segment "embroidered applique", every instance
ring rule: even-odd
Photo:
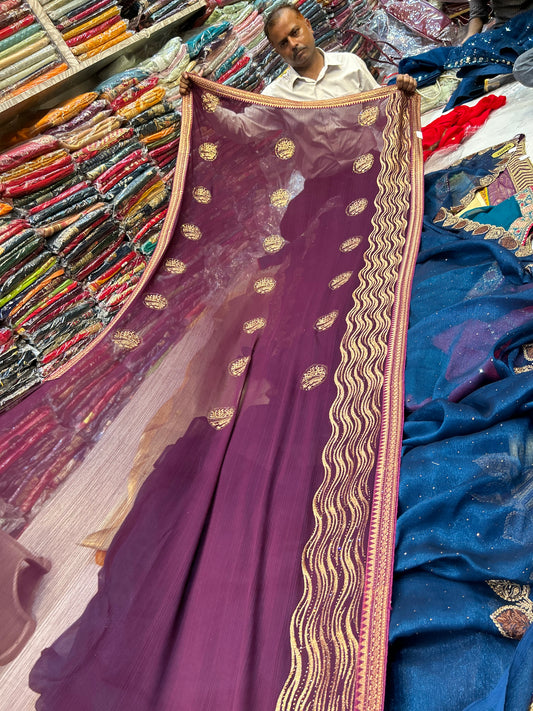
[[[181,226],[181,232],[184,237],[190,240],[196,241],[201,239],[202,235],[201,231],[196,225],[187,223]]]
[[[259,318],[252,319],[248,321],[243,324],[243,331],[248,334],[252,334],[257,331],[263,329],[266,325],[266,319],[262,317],[257,317]]]
[[[130,330],[121,330],[115,332],[112,339],[116,346],[122,349],[127,350],[131,350],[137,347],[141,344],[141,338],[134,331]]]
[[[280,138],[276,143],[274,151],[276,156],[282,160],[287,160],[293,157],[295,150],[295,144],[291,139],[287,138]]]
[[[166,259],[165,265],[165,269],[169,272],[175,274],[183,274],[186,270],[186,264],[182,261],[174,258]]]
[[[276,253],[282,249],[286,241],[279,235],[270,235],[263,240],[263,247],[265,251],[270,254]]]
[[[206,187],[202,186],[198,186],[193,189],[192,193],[193,197],[198,203],[203,204],[207,204],[211,202],[212,196],[210,191]]]
[[[250,360],[250,356],[246,357],[241,357],[231,362],[228,367],[228,371],[232,376],[237,377],[241,375],[245,372],[247,365]]]
[[[303,390],[308,391],[313,389],[320,385],[325,379],[327,375],[327,366],[319,364],[314,364],[307,369],[302,375],[300,385]]]
[[[533,620],[533,602],[530,598],[530,586],[520,584],[507,580],[488,580],[487,583],[498,596],[507,602],[514,604],[501,606],[490,616],[497,628],[503,636],[517,640],[522,638]]]
[[[228,407],[220,408],[212,409],[208,414],[207,418],[209,423],[214,429],[218,430],[222,429],[229,424],[234,414],[234,408]]]
[[[376,121],[379,115],[379,106],[374,106],[369,108],[365,109],[360,113],[358,117],[358,121],[359,125],[364,126],[368,126],[373,125]]]
[[[290,200],[290,194],[288,190],[284,189],[278,189],[271,194],[270,199],[271,204],[276,207],[286,207]]]
[[[201,97],[202,99],[202,104],[205,111],[209,113],[214,113],[220,102],[220,99],[216,96],[208,92],[203,92]]]
[[[361,213],[367,206],[368,202],[366,198],[360,198],[350,203],[346,208],[346,214],[349,216],[355,216]]]
[[[335,310],[331,312],[320,317],[315,323],[314,328],[318,331],[323,331],[329,329],[333,325],[336,320],[340,311]]]
[[[156,310],[161,310],[165,309],[168,305],[168,301],[163,295],[159,294],[146,294],[143,300],[145,305],[149,308]]]
[[[257,280],[254,284],[254,291],[259,294],[266,294],[271,292],[275,288],[276,284],[276,280],[271,277],[264,277]]]
[[[204,142],[199,147],[199,151],[200,157],[204,160],[209,161],[213,161],[217,158],[218,152],[217,147],[214,143],[208,142]]]
[[[353,273],[352,271],[348,271],[338,275],[332,279],[329,283],[329,288],[333,290],[337,289],[343,285],[349,280]]]
[[[356,173],[364,173],[368,171],[373,165],[374,161],[374,157],[370,152],[361,156],[354,161],[353,166],[353,171]]]
[[[341,252],[346,253],[351,251],[357,248],[361,242],[362,237],[358,236],[357,237],[353,237],[346,239],[348,240],[343,241],[339,248]]]

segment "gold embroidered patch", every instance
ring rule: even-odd
[[[217,157],[218,153],[216,144],[209,142],[204,142],[199,147],[199,152],[200,156],[203,160],[210,161],[214,161]]]
[[[368,171],[373,165],[374,161],[374,157],[370,152],[359,157],[354,161],[353,166],[353,171],[356,173],[364,173]]]
[[[130,330],[123,330],[119,331],[116,331],[113,336],[112,339],[116,346],[122,349],[131,350],[137,347],[141,344],[141,339],[134,331]]]
[[[367,126],[371,125],[375,123],[379,115],[379,106],[374,106],[363,110],[358,117],[358,123],[362,126]]]
[[[346,214],[349,216],[355,216],[361,213],[367,206],[368,202],[366,198],[360,198],[350,203],[346,208]]]
[[[290,194],[288,190],[284,189],[278,189],[271,194],[270,199],[271,204],[276,207],[283,207],[287,206],[290,200]]]
[[[271,277],[264,277],[257,280],[254,284],[254,289],[256,293],[261,294],[266,294],[271,292],[275,288],[276,284],[276,280]]]
[[[195,224],[186,223],[181,226],[181,232],[184,237],[191,240],[196,241],[201,239],[202,235],[201,231]]]
[[[351,251],[357,248],[361,242],[362,238],[359,236],[355,237],[355,236],[346,240],[341,244],[339,248],[341,252],[346,253]]]
[[[149,294],[145,295],[143,300],[145,305],[149,308],[156,310],[161,310],[165,309],[168,305],[168,301],[163,295],[155,293],[157,294]]]
[[[335,310],[331,312],[320,317],[315,323],[314,328],[318,331],[324,331],[328,329],[333,325],[336,320],[340,311]]]
[[[165,266],[166,270],[174,274],[183,274],[186,270],[186,265],[183,261],[174,258],[166,259]]]
[[[329,283],[329,288],[334,290],[340,287],[346,283],[351,277],[353,273],[352,271],[348,271],[338,275],[332,279]]]
[[[276,142],[275,149],[275,155],[282,160],[287,160],[293,157],[295,150],[295,144],[291,139],[287,138],[281,138]]]
[[[216,408],[211,410],[208,414],[207,418],[209,423],[214,429],[218,430],[222,429],[229,424],[234,414],[234,408],[227,407],[223,408]]]
[[[218,106],[220,102],[218,97],[208,92],[202,92],[202,97],[201,95],[202,103],[203,107],[205,111],[211,113],[215,111]]]
[[[270,235],[263,240],[263,247],[266,252],[271,254],[276,253],[282,249],[286,241],[279,235]]]
[[[245,372],[247,365],[250,359],[249,355],[248,357],[241,357],[231,362],[228,367],[228,370],[231,375],[237,377],[241,375]]]
[[[514,604],[501,606],[490,616],[497,628],[503,636],[513,639],[521,639],[533,621],[533,602],[530,598],[530,586],[507,580],[486,580],[487,583],[497,595],[507,602]]]
[[[524,344],[523,347],[523,354],[526,359],[530,361],[533,361],[533,344]]]
[[[302,376],[300,385],[303,390],[308,391],[317,387],[324,381],[327,375],[327,366],[319,364],[314,364],[307,369]]]
[[[210,191],[206,187],[202,186],[198,186],[193,189],[192,194],[194,199],[199,203],[203,204],[207,204],[211,202],[212,197]]]
[[[252,334],[257,331],[264,328],[266,325],[266,319],[262,317],[258,317],[248,321],[243,324],[243,331],[248,334]]]

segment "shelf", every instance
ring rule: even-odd
[[[86,61],[79,62],[69,49],[58,31],[53,25],[42,8],[36,14],[43,27],[49,34],[54,44],[69,65],[68,69],[55,77],[22,93],[18,96],[0,102],[0,133],[9,121],[24,111],[52,96],[75,85],[96,72],[100,68],[111,62],[127,50],[131,50],[141,46],[149,39],[156,37],[166,30],[182,23],[196,13],[204,9],[206,5],[205,0],[197,0],[196,2],[176,14],[149,27],[139,31],[122,42]],[[38,4],[36,0],[31,0],[31,6],[34,11]]]

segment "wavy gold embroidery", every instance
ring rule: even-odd
[[[295,144],[291,139],[287,138],[281,138],[276,142],[275,149],[275,154],[279,159],[283,160],[287,160],[293,157],[295,150]]]
[[[216,144],[209,142],[203,142],[199,147],[199,154],[202,159],[206,161],[214,161],[217,157],[218,153]]]
[[[198,203],[203,204],[209,204],[212,198],[211,193],[208,188],[202,186],[198,186],[193,189],[192,193],[193,197]]]
[[[220,430],[227,426],[231,421],[233,417],[234,413],[234,408],[229,407],[220,408],[212,409],[208,414],[207,418],[210,425],[216,430]]]
[[[348,216],[355,216],[359,214],[367,207],[368,202],[365,198],[361,198],[352,202],[347,206],[345,211]]]
[[[254,284],[254,291],[259,294],[266,294],[271,292],[275,288],[276,284],[276,280],[271,277],[264,277],[257,280]]]
[[[348,271],[338,275],[331,280],[328,285],[330,289],[334,290],[341,287],[343,285],[350,279],[353,273],[352,271]]]
[[[165,261],[165,269],[171,273],[176,274],[183,274],[186,270],[186,265],[183,261],[174,258],[170,258]]]
[[[168,301],[163,295],[155,293],[156,294],[149,294],[145,295],[143,300],[145,305],[149,308],[156,310],[161,310],[165,309],[168,305]]]
[[[209,92],[204,91],[201,96],[202,100],[202,104],[205,111],[209,113],[214,113],[220,102],[220,99],[215,95]]]
[[[351,251],[357,248],[361,242],[362,237],[358,236],[349,238],[342,243],[339,248],[341,252],[346,253]]]
[[[370,152],[359,157],[354,161],[353,166],[353,171],[356,173],[364,173],[368,171],[373,165],[374,161],[374,157]]]
[[[248,334],[252,334],[257,331],[263,329],[266,325],[266,319],[262,317],[258,317],[248,321],[243,324],[243,331]]]
[[[181,232],[184,237],[190,240],[197,241],[201,239],[202,235],[201,230],[195,224],[186,223],[181,226]]]
[[[249,361],[250,361],[250,356],[246,357],[241,357],[231,362],[228,367],[228,370],[231,375],[237,377],[243,374],[245,371]]]
[[[303,390],[308,391],[313,389],[320,385],[327,377],[327,366],[319,364],[314,364],[307,369],[302,375],[300,385]]]
[[[379,115],[379,106],[374,106],[363,110],[358,117],[358,123],[362,126],[369,126],[375,123]]]
[[[286,207],[290,200],[290,194],[288,190],[284,189],[278,189],[271,194],[270,199],[271,204],[276,207]]]
[[[122,349],[127,350],[131,350],[137,347],[141,344],[141,338],[134,331],[130,330],[119,330],[114,333],[112,339],[116,346]]]
[[[490,616],[497,628],[503,636],[513,639],[521,639],[533,621],[533,602],[530,598],[531,586],[507,580],[486,580],[487,583],[497,595],[507,602],[514,604],[501,606]]]
[[[279,235],[270,235],[263,240],[263,247],[265,251],[270,254],[276,253],[282,249],[286,241]]]
[[[314,328],[318,331],[323,331],[329,329],[333,325],[336,320],[340,311],[335,310],[331,312],[320,317],[315,323]]]

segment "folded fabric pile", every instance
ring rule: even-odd
[[[43,0],[42,4],[48,15],[59,31],[72,52],[81,61],[88,59],[114,46],[133,34],[132,30],[128,29],[128,21],[122,17],[120,5],[113,0],[98,0],[94,3],[86,0]]]
[[[182,73],[195,65],[190,58],[187,46],[178,36],[169,40],[160,51],[150,58],[141,63],[138,68],[157,75],[159,82],[158,86],[164,88],[166,93],[165,100],[178,108],[181,104],[181,96],[179,93],[179,84]]]
[[[139,28],[145,28],[150,27],[157,22],[162,21],[182,11],[195,4],[197,0],[141,0],[135,4],[140,6]]]
[[[0,4],[0,100],[11,98],[31,88],[68,69],[68,67],[28,5],[20,0],[3,0]]]
[[[315,0],[297,0],[295,5],[302,14],[312,24],[316,45],[320,47],[325,51],[337,49],[339,45],[337,39],[338,33],[329,16],[320,3]],[[344,4],[349,11],[349,5],[348,0],[340,0]]]

